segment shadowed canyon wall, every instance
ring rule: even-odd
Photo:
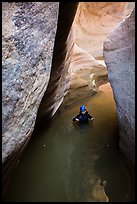
[[[112,86],[115,100],[117,108],[118,117],[119,121],[120,137],[119,145],[121,150],[128,159],[131,164],[135,167],[135,11],[133,11],[131,15],[118,25],[117,27],[106,40],[104,43],[104,56],[106,64],[107,64],[109,80]]]
[[[67,71],[69,66],[70,60],[69,56],[74,43],[73,42],[73,36],[71,32],[69,32],[73,21],[77,6],[77,3],[65,3],[60,5],[60,10],[58,20],[57,32],[55,42],[53,58],[52,65],[51,74],[48,86],[40,105],[37,118],[38,122],[44,120],[42,119],[47,120],[52,117],[60,106],[64,98],[65,92],[67,88],[67,83],[66,79]]]
[[[52,110],[55,114],[54,105],[54,98],[58,90],[56,85],[59,84],[59,80],[64,74],[63,69],[65,57],[67,57],[66,52],[67,49],[66,42],[75,12],[77,3],[67,3],[67,4],[56,2],[10,2],[2,2],[2,25],[3,23],[2,32],[2,60],[3,62],[2,79],[2,156],[3,168],[2,166],[3,176],[2,180],[3,184],[3,191],[5,190],[8,179],[12,169],[17,162],[21,153],[31,137],[36,119],[38,109],[43,96],[46,90],[48,90],[45,99],[44,97],[45,103],[48,102],[47,109],[49,111],[49,115],[52,115]],[[60,33],[61,26],[66,29],[65,34],[63,29]],[[50,102],[50,97],[53,93],[53,100]],[[57,102],[61,103],[57,96]],[[55,109],[59,108],[57,103]],[[63,79],[60,80],[63,84]],[[54,57],[53,54],[53,48],[54,50]]]

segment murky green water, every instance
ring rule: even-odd
[[[79,110],[79,104],[69,109],[58,115],[58,116],[53,122],[51,126],[40,134],[35,133],[35,137],[32,138],[21,158],[18,167],[14,172],[11,181],[10,181],[5,201],[46,201],[75,201],[95,201],[95,197],[99,200],[104,199],[104,194],[99,192],[96,184],[98,179],[102,181],[106,180],[106,185],[105,190],[106,194],[109,198],[109,201],[118,201],[116,202],[128,201],[129,194],[131,183],[128,173],[120,159],[117,148],[117,119],[115,106],[111,92],[101,92],[84,102],[89,112],[95,119],[94,121],[89,123],[88,125],[74,126],[72,122],[72,118]]]

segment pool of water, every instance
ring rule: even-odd
[[[45,202],[52,201],[63,202],[71,201],[69,202],[86,201],[106,201],[109,197],[109,201],[124,202],[128,201],[131,185],[131,181],[130,176],[121,159],[117,148],[118,130],[118,125],[115,105],[111,91],[110,89],[106,91],[101,91],[93,97],[87,99],[64,111],[58,115],[48,128],[47,127],[41,132],[35,132],[33,136],[21,157],[18,166],[13,173],[7,191],[5,198],[5,201],[24,202],[30,201],[34,202],[36,201]],[[72,119],[79,111],[79,105],[86,105],[88,111],[95,119],[95,120],[84,125],[77,125],[72,123]],[[102,185],[103,180],[106,184],[103,191]],[[101,185],[98,184],[99,180],[101,181]]]

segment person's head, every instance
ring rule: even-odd
[[[86,107],[85,106],[81,106],[80,108],[80,112],[83,114],[87,113],[86,112]]]

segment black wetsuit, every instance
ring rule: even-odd
[[[87,123],[89,120],[90,118],[90,120],[94,118],[93,117],[89,115],[87,111],[83,114],[80,112],[77,116],[73,118],[73,122],[77,121],[75,120],[78,119],[80,123]]]

